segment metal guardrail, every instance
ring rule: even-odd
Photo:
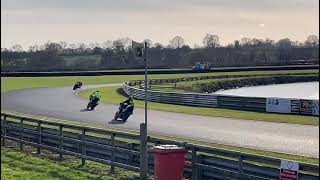
[[[140,136],[137,134],[124,133],[61,123],[49,122],[27,117],[1,113],[1,130],[2,146],[6,146],[6,140],[11,140],[19,143],[22,151],[24,145],[29,145],[37,148],[37,153],[40,154],[42,149],[46,149],[58,153],[62,160],[64,155],[71,155],[82,159],[82,165],[84,165],[86,160],[90,160],[110,165],[112,170],[117,167],[135,171],[139,171],[139,161],[140,151],[139,140]],[[191,144],[151,137],[148,137],[149,148],[154,145],[165,144],[174,144],[186,147],[188,151],[186,158],[185,177],[189,179],[200,180],[219,179],[223,180],[228,179],[279,179],[279,175],[280,159],[254,155],[231,151],[224,150]],[[299,163],[300,167],[299,176],[299,180],[308,180],[319,179],[319,166],[305,163]],[[153,154],[149,149],[149,172],[151,175],[153,172]]]
[[[204,107],[215,107],[231,109],[251,111],[260,112],[266,112],[266,104],[267,98],[255,97],[234,96],[220,95],[215,94],[193,93],[164,92],[158,91],[152,91],[148,90],[148,101],[163,103],[182,105]],[[232,75],[210,76],[189,77],[183,78],[161,79],[152,79],[148,81],[149,86],[155,85],[159,85],[168,83],[172,83],[194,81],[210,79],[236,78],[243,77],[253,77],[257,76],[261,77],[266,76],[270,76],[270,74],[266,74],[258,75],[255,74],[251,75]],[[126,94],[138,99],[145,99],[145,93],[144,89],[137,88],[133,86],[141,86],[145,81],[140,80],[123,83],[123,89]],[[315,74],[311,72],[309,73],[301,73],[282,73],[272,74],[273,76],[278,75],[304,75]],[[296,114],[313,115],[312,112],[306,113],[302,111],[293,109],[293,112],[290,114]],[[299,101],[299,103],[307,100],[299,99],[294,99],[294,101]]]

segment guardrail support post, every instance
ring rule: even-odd
[[[42,132],[41,125],[41,121],[38,121],[38,127],[37,125],[38,135],[38,144],[41,145],[42,143]],[[41,153],[41,149],[39,146],[37,149],[37,154],[39,155]]]
[[[4,119],[3,120],[4,123],[3,126],[4,124],[3,129],[3,133],[2,142],[2,146],[5,146],[6,144],[6,140],[5,140],[7,132],[7,128],[6,127],[7,123],[6,122],[6,117],[8,116],[4,115]]]
[[[114,147],[115,143],[114,145],[115,137],[115,133],[112,133],[111,136],[111,143],[112,147],[111,152],[111,172],[114,173],[114,170],[115,166],[114,168],[115,156],[115,151]]]
[[[243,179],[243,158],[241,154],[240,154],[238,158],[238,167],[239,179]]]
[[[59,127],[59,134],[60,138],[59,149],[62,149],[63,151],[63,138],[62,140],[63,136],[63,125],[60,124]],[[60,152],[59,155],[59,160],[62,161],[63,157],[63,153]]]
[[[24,129],[23,124],[23,118],[21,118],[20,121],[20,145],[19,143],[20,147],[20,151],[24,150],[23,149],[23,142],[22,144],[23,136],[23,127]]]
[[[192,179],[195,180],[197,179],[197,173],[198,175],[197,168],[197,163],[196,165],[197,161],[197,151],[196,147],[192,146],[192,150],[191,148],[192,152]]]
[[[81,143],[81,153],[82,155],[86,155],[86,148],[85,145],[86,147],[85,140],[85,134],[86,130],[84,129],[82,130]],[[82,164],[80,165],[84,166],[85,164],[85,160],[82,156],[81,160],[82,158]]]

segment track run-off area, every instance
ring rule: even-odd
[[[148,132],[154,134],[191,139],[211,143],[215,143],[240,147],[270,151],[319,158],[319,126],[305,125],[284,123],[243,120],[228,118],[193,115],[152,110],[148,110]],[[18,90],[1,94],[1,109],[5,111],[15,112],[52,118],[68,120],[76,122],[87,123],[100,127],[139,131],[139,125],[144,122],[144,109],[139,108],[135,108],[134,113],[126,122],[112,120],[118,106],[100,103],[94,111],[85,111],[88,100],[82,98],[78,96],[78,92],[72,90],[72,87],[68,87],[46,88],[42,88]],[[119,86],[119,84],[84,85],[81,90],[93,88],[113,86]]]

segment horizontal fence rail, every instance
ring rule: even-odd
[[[85,165],[85,160],[90,160],[110,165],[112,170],[117,167],[135,171],[139,171],[140,155],[139,135],[79,126],[60,123],[49,122],[27,117],[1,113],[1,130],[2,146],[6,146],[6,140],[11,140],[19,143],[22,151],[25,145],[29,145],[37,148],[37,153],[40,154],[42,149],[50,150],[59,154],[61,159],[66,155],[70,155],[82,159],[82,165]],[[148,137],[149,161],[149,173],[153,175],[153,167],[154,169],[152,146],[163,144],[173,144],[185,147],[188,151],[186,158],[185,170],[184,174],[185,178],[197,180],[222,179],[279,179],[279,169],[281,160],[279,159],[242,153],[185,143],[158,138]],[[299,180],[311,180],[319,178],[319,166],[305,163],[299,163],[300,168],[299,175]]]

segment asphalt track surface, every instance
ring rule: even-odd
[[[149,110],[148,113],[148,132],[158,134],[186,138],[208,142],[264,150],[300,155],[319,158],[319,126],[304,125],[281,123],[268,122],[245,120],[217,117],[213,117]],[[1,94],[1,109],[5,110],[34,115],[69,120],[79,122],[89,123],[101,127],[110,127],[127,129],[139,131],[139,124],[144,122],[144,109],[135,108],[134,113],[126,123],[112,119],[119,106],[105,104],[101,104],[93,111],[85,111],[88,100],[81,98],[77,95],[76,91],[72,91],[72,87],[60,87],[58,88],[43,88],[19,90]],[[93,85],[83,86],[82,90],[90,88],[109,86],[114,86],[117,84],[110,84],[106,85]]]

